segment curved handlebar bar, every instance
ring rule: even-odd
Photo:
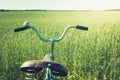
[[[72,26],[69,26],[65,28],[63,33],[62,34],[60,38],[56,39],[56,42],[62,40],[66,33],[70,28],[74,28],[84,30],[88,30],[88,27],[82,26],[76,25],[78,26],[74,25],[70,25]]]
[[[84,30],[88,30],[88,27],[76,25],[72,25],[65,28],[61,36],[62,37],[60,37],[57,39],[54,38],[50,39],[44,38],[41,34],[41,33],[36,27],[32,26],[31,27],[29,23],[31,22],[24,22],[24,26],[19,28],[17,28],[13,31],[15,32],[24,31],[22,30],[30,29],[34,30],[38,35],[41,40],[45,42],[57,42],[62,40],[66,33],[70,28],[74,28]]]

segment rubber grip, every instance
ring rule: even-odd
[[[76,28],[76,29],[87,30],[88,30],[88,27],[82,26],[77,25]]]
[[[22,31],[28,29],[27,25],[26,27],[22,27],[14,29],[14,32],[17,32]]]

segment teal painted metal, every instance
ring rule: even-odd
[[[47,80],[47,79],[51,80],[55,80],[55,78],[52,74],[52,72],[50,68],[47,68],[46,71],[45,79]]]
[[[48,39],[42,36],[41,32],[35,27],[33,26],[29,26],[27,27],[35,31],[38,35],[41,40],[45,42],[50,42],[51,44],[51,56],[50,54],[51,59],[50,57],[51,61],[54,61],[54,43],[57,42],[61,41],[65,35],[68,29],[69,30],[71,28],[75,28],[77,27],[73,25],[71,26],[66,27],[64,31],[63,30],[63,34],[57,39],[54,38]]]
[[[41,40],[45,42],[51,42],[51,40],[43,37],[39,30],[33,26],[30,26],[29,28],[35,31],[38,35]]]
[[[44,38],[40,32],[37,28],[33,26],[29,26],[29,28],[34,30],[38,35],[41,40],[45,42],[49,42],[53,43],[61,41],[65,35],[67,31],[71,28],[76,28],[76,26],[72,25],[67,27],[66,27],[62,35],[62,37],[61,35],[58,39],[52,38],[50,39]]]

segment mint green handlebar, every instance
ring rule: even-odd
[[[51,40],[43,37],[38,29],[33,26],[29,26],[29,28],[35,31],[38,35],[41,40],[45,42],[51,42]]]
[[[33,26],[29,26],[27,27],[33,30],[37,33],[40,39],[45,42],[54,42],[52,43],[57,42],[58,42],[62,40],[66,33],[68,29],[72,28],[76,28],[76,26],[72,26],[74,25],[66,27],[61,36],[62,37],[60,37],[57,39],[54,38],[48,39],[42,36],[41,32],[35,27]]]

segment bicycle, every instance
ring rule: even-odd
[[[38,79],[39,80],[57,80],[57,76],[62,77],[68,76],[67,75],[68,73],[66,68],[62,65],[56,62],[54,62],[54,43],[57,42],[61,41],[65,35],[67,31],[71,28],[74,28],[84,30],[88,30],[88,27],[76,25],[72,25],[65,28],[62,34],[59,38],[55,39],[55,38],[48,39],[42,36],[40,31],[35,27],[30,25],[30,23],[30,22],[28,21],[24,22],[22,27],[14,29],[14,32],[17,32],[25,30],[30,29],[34,30],[38,35],[41,40],[45,42],[50,42],[51,44],[51,52],[50,54],[46,54],[44,58],[44,60],[33,60],[27,61],[22,64],[20,68],[23,72],[25,72],[30,73],[26,75],[29,76],[29,75],[32,76],[32,74],[36,73],[41,72],[41,74]],[[27,80],[38,80],[31,77],[26,77]]]

